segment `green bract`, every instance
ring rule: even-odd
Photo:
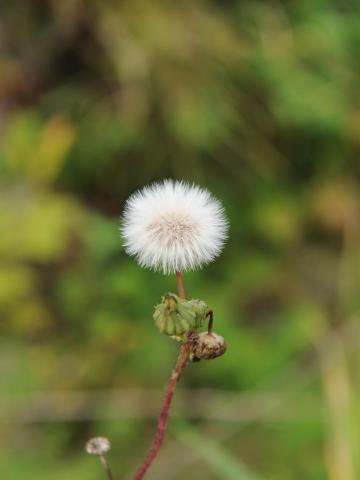
[[[196,332],[205,319],[208,308],[206,303],[200,300],[189,300],[182,299],[175,294],[171,293],[167,293],[162,298],[162,303],[156,305],[153,317],[160,332],[170,336],[173,336],[177,339],[181,339],[185,333],[191,331]]]

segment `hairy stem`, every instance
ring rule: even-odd
[[[166,429],[171,403],[177,383],[188,361],[190,348],[190,342],[185,342],[180,345],[179,354],[174,368],[172,372],[166,388],[158,421],[157,428],[150,450],[139,469],[134,478],[134,480],[141,480],[143,477],[158,453],[161,447]],[[182,276],[181,272],[176,272],[177,283],[178,287],[178,296],[185,299],[185,294]]]

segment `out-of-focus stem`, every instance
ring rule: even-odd
[[[114,480],[113,477],[109,464],[105,456],[101,455],[100,454],[99,458],[103,466],[107,476],[108,480]]]
[[[190,347],[191,345],[189,341],[181,344],[176,364],[172,372],[166,388],[158,421],[157,428],[150,450],[135,476],[133,480],[141,480],[143,477],[158,453],[161,447],[166,429],[171,403],[177,383],[187,363],[189,357]],[[178,287],[178,296],[185,299],[185,294],[182,275],[181,272],[176,272],[177,283]]]

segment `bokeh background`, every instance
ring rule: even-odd
[[[3,480],[78,479],[96,480],[105,477],[97,460],[84,454],[84,442],[98,433],[109,437],[114,445],[108,457],[117,479],[131,479],[151,443],[163,389],[177,354],[177,345],[157,332],[152,319],[152,310],[163,292],[176,289],[174,278],[140,269],[123,251],[118,235],[119,216],[128,195],[143,185],[166,178],[186,179],[208,188],[223,202],[231,223],[230,239],[222,256],[204,270],[184,275],[188,297],[206,299],[215,312],[215,329],[228,340],[228,352],[221,359],[189,365],[179,385],[164,446],[147,479],[314,480],[355,480],[360,478],[360,188],[360,4],[355,0],[228,1],[64,0],[12,0],[0,5],[0,227],[0,470]]]

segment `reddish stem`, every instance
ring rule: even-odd
[[[169,413],[169,411],[176,385],[188,361],[190,348],[190,342],[181,344],[176,364],[172,372],[166,388],[158,421],[157,428],[150,450],[135,476],[133,480],[141,480],[143,477],[158,453],[161,447],[166,429]],[[185,299],[185,294],[182,276],[181,272],[176,272],[176,275],[178,287],[178,296]]]
[[[176,271],[176,277],[177,281],[178,293],[179,297],[185,299],[185,292],[184,287],[182,274],[180,271]]]
[[[170,406],[175,389],[177,383],[183,370],[185,367],[188,360],[190,345],[187,343],[181,345],[179,355],[174,369],[173,370],[166,388],[157,427],[156,433],[154,437],[152,445],[148,454],[133,480],[141,480],[143,477],[158,453],[161,447],[166,429]]]

